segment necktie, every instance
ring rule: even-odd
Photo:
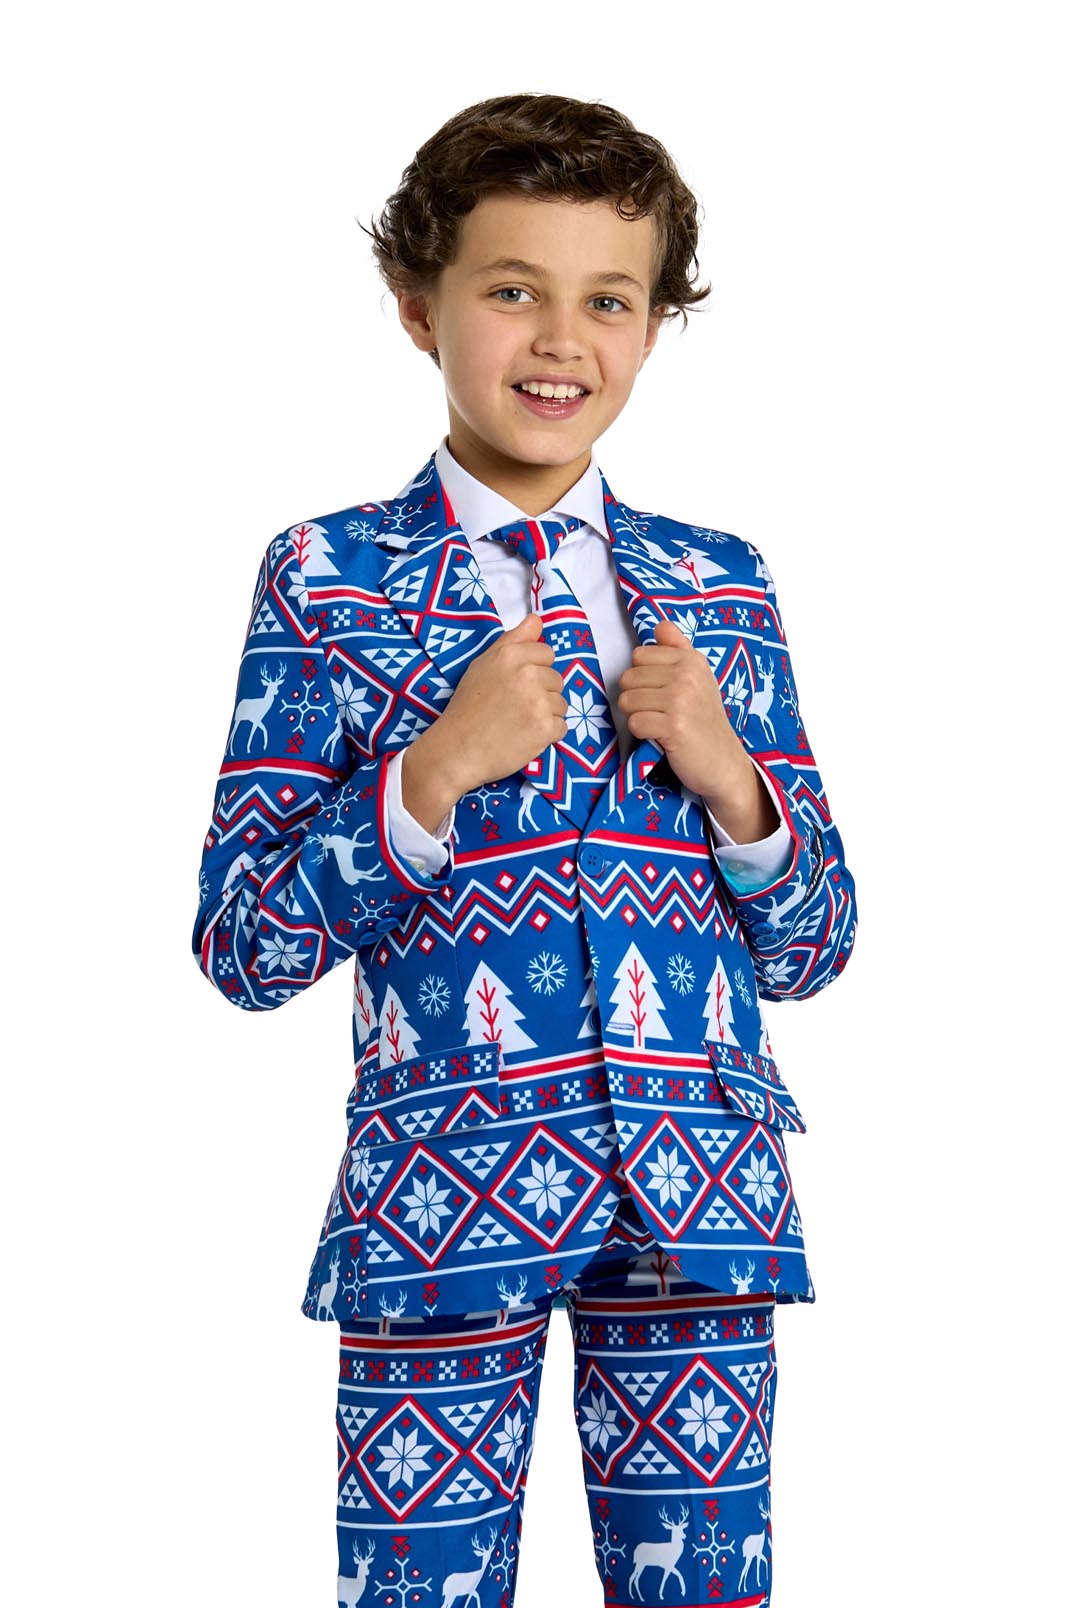
[[[532,565],[531,594],[533,610],[541,614],[543,638],[553,650],[554,666],[562,675],[566,702],[567,735],[523,768],[528,779],[569,814],[576,825],[584,826],[600,793],[620,767],[618,739],[588,618],[555,560],[560,541],[585,523],[581,519],[570,517],[561,519],[523,520],[487,532],[485,539],[503,541]]]

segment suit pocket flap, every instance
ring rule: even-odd
[[[482,1127],[499,1117],[499,1081],[500,1047],[498,1041],[446,1050],[414,1058],[370,1072],[358,1080],[347,1103],[350,1144],[362,1142],[375,1145]]]
[[[705,1040],[704,1045],[723,1088],[726,1099],[732,1108],[746,1116],[770,1126],[802,1133],[806,1131],[805,1121],[776,1069],[775,1061],[770,1057],[719,1041]]]

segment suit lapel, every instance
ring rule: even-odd
[[[389,555],[380,583],[386,596],[453,692],[472,659],[495,642],[504,627],[466,536],[456,522],[432,455],[417,474],[387,505],[373,540]],[[618,580],[639,644],[654,643],[657,622],[672,618],[692,643],[703,609],[699,583],[677,548],[659,532],[656,516],[635,511],[615,497],[601,472],[607,530]],[[647,738],[637,741],[620,772],[597,801],[596,810],[604,810],[641,782],[663,758],[662,748]],[[550,802],[566,813],[553,793]]]

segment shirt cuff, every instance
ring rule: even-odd
[[[423,876],[432,876],[444,866],[450,855],[446,840],[453,829],[455,806],[451,808],[438,825],[434,835],[425,830],[404,807],[401,790],[401,764],[404,750],[390,756],[387,762],[386,789],[385,793],[387,814],[386,829],[396,852]]]
[[[768,837],[738,845],[701,800],[712,834],[712,852],[725,877],[741,891],[763,887],[776,880],[792,859],[795,845],[782,808],[775,804],[780,823]],[[775,800],[775,785],[770,775],[751,758]]]

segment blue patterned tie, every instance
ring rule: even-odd
[[[618,738],[588,618],[554,559],[563,538],[586,522],[570,516],[564,519],[523,520],[486,532],[486,539],[503,541],[532,565],[531,609],[541,614],[543,639],[553,650],[554,666],[563,676],[567,729],[566,737],[548,748],[522,770],[528,780],[569,815],[575,824],[584,826],[599,795],[620,766]]]

